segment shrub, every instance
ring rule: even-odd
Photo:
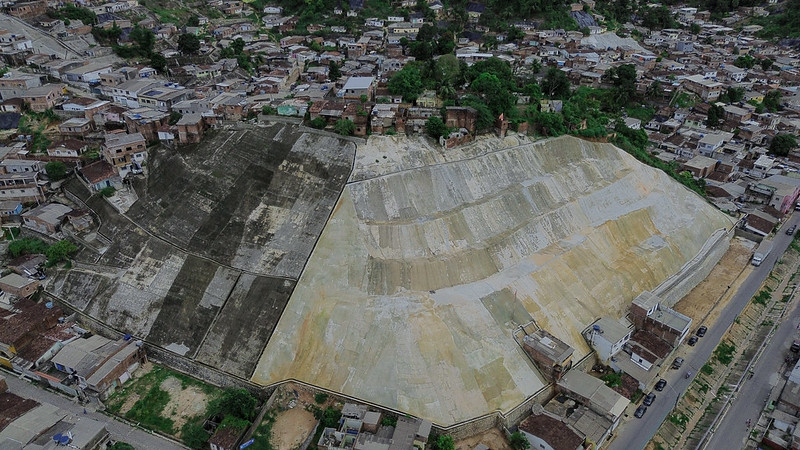
[[[115,194],[116,190],[113,186],[109,186],[99,190],[97,193],[103,197],[111,197]]]
[[[315,394],[314,399],[317,404],[322,404],[326,402],[328,398],[328,394],[324,393],[319,393]]]

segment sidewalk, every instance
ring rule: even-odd
[[[104,423],[110,434],[112,440],[125,442],[130,444],[138,450],[182,450],[186,447],[146,431],[131,426],[96,411],[96,404],[90,404],[85,408],[87,417]],[[39,388],[28,382],[20,379],[14,374],[3,372],[9,387],[9,392],[27,398],[42,402],[49,403],[65,410],[79,417],[83,416],[84,407],[75,401]]]

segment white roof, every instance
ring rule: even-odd
[[[343,88],[344,90],[355,89],[366,89],[370,87],[374,80],[374,77],[350,77],[345,84]]]

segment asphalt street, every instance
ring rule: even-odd
[[[784,357],[788,354],[792,341],[796,338],[800,324],[800,318],[797,318],[795,312],[797,304],[793,301],[760,357],[752,367],[753,377],[749,379],[745,379],[742,387],[733,400],[730,408],[714,432],[706,448],[723,448],[733,443],[745,443],[749,430],[746,425],[748,420],[755,423],[765,405],[771,390],[777,383],[785,368]],[[744,446],[736,445],[737,449]]]
[[[174,450],[187,448],[174,442],[126,424],[94,411],[92,407],[87,407],[85,416],[106,424],[106,428],[109,432],[112,440],[128,442],[138,450]],[[79,417],[84,417],[84,407],[73,400],[47,391],[7,373],[3,372],[9,387],[9,392],[25,398],[29,398],[41,402],[47,402],[65,410]]]
[[[707,334],[690,350],[683,349],[684,364],[680,370],[669,369],[672,360],[665,361],[660,369],[660,373],[652,383],[663,377],[668,381],[667,388],[662,392],[655,392],[657,396],[656,401],[650,406],[642,419],[637,419],[631,416],[628,421],[616,430],[615,435],[608,448],[614,450],[632,450],[644,448],[671,411],[692,380],[685,378],[686,371],[691,371],[693,375],[705,364],[720,341],[725,332],[759,289],[778,259],[785,252],[793,238],[779,231],[774,238],[774,248],[762,264],[754,269],[721,313],[715,325],[709,328]],[[800,223],[800,213],[789,218],[788,226]],[[741,424],[743,433],[746,419],[742,419]],[[702,324],[693,324],[693,330]],[[763,358],[765,365],[768,358]],[[763,406],[763,395],[761,401]]]

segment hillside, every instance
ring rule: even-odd
[[[575,347],[578,358],[589,351],[579,332],[600,315],[622,315],[630,300],[641,291],[654,288],[695,256],[716,229],[733,226],[727,217],[658,170],[644,166],[614,146],[564,137],[535,143],[486,138],[473,145],[445,152],[420,140],[401,138],[375,138],[357,150],[355,169],[255,371],[254,381],[264,383],[296,378],[425,417],[441,424],[450,424],[497,409],[508,410],[541,388],[544,384],[510,334],[516,326],[532,320]]]

